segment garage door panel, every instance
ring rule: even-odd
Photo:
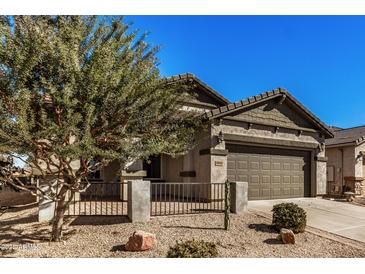
[[[290,197],[292,193],[291,194],[291,189],[287,187],[283,187],[281,190],[282,195],[289,197]]]
[[[272,186],[271,191],[272,196],[280,196],[282,192],[281,188],[279,187],[273,187]]]
[[[258,175],[250,175],[250,180],[251,184],[255,184],[259,185],[260,181],[260,176]]]
[[[260,197],[260,190],[259,188],[251,187],[250,187],[248,191],[248,196],[251,197]]]
[[[265,161],[263,162],[262,162],[261,166],[261,170],[265,170],[270,171],[271,169],[270,162],[269,161]]]
[[[271,188],[270,187],[268,188],[262,188],[261,191],[260,196],[263,198],[267,197],[267,199],[270,199],[271,192]]]
[[[237,169],[248,169],[248,161],[244,160],[239,160],[235,163],[237,163]]]
[[[291,151],[280,149],[276,149],[257,147],[247,147],[227,144],[228,151],[229,149],[227,174],[230,180],[245,181],[249,183],[248,195],[250,200],[259,199],[274,199],[279,198],[302,197],[310,194],[306,193],[310,187],[309,153],[301,151]]]
[[[289,175],[284,175],[282,176],[283,180],[283,184],[285,184],[289,185],[291,180],[291,176]]]
[[[255,160],[253,161],[251,161],[249,165],[251,170],[260,170],[260,165],[259,161]]]
[[[227,175],[227,179],[230,181],[236,181],[236,176],[233,174],[229,175]]]
[[[227,163],[227,169],[232,169],[232,170],[236,169],[236,161],[234,160],[228,160]]]
[[[262,178],[262,183],[265,184],[271,184],[270,175],[263,175]]]
[[[274,170],[281,170],[281,163],[279,162],[272,162],[271,165],[271,169]]]
[[[249,180],[248,181],[248,176],[246,175],[238,175],[236,176],[237,180],[237,181],[242,182],[248,182]]]
[[[297,188],[293,187],[295,188],[291,188],[291,195],[297,197],[303,197],[301,196],[305,193],[303,193],[303,189],[301,188]]]
[[[293,175],[292,178],[292,184],[295,185],[301,184],[303,181],[299,176],[295,175]]]
[[[279,175],[273,175],[272,178],[272,183],[275,184],[280,184],[281,182],[281,176]]]

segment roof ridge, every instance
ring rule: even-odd
[[[348,128],[344,128],[339,130],[337,130],[337,132],[342,131],[350,130],[364,127],[365,129],[365,125],[359,125],[361,126],[356,126]]]
[[[177,81],[187,79],[191,79],[196,81],[197,82],[206,89],[214,96],[219,99],[222,103],[226,104],[230,104],[231,102],[220,93],[203,81],[193,73],[187,72],[187,73],[172,75],[173,76],[164,77],[164,78],[167,82],[170,81]]]

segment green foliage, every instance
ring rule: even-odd
[[[146,35],[134,30],[119,16],[0,16],[0,153],[6,156],[19,157],[38,175],[45,177],[49,175],[63,179],[56,181],[59,192],[44,193],[38,189],[35,193],[58,201],[53,230],[55,239],[59,240],[64,211],[67,206],[65,199],[67,191],[71,191],[71,197],[76,192],[82,191],[88,187],[84,180],[91,173],[113,161],[119,161],[121,170],[135,160],[162,153],[172,155],[185,153],[197,143],[203,128],[199,114],[182,109],[183,103],[192,99],[192,92],[188,84],[164,79],[160,76],[156,54],[160,48],[152,46],[145,41]],[[25,186],[8,172],[1,172],[0,180],[24,190]]]
[[[291,229],[295,233],[304,232],[306,225],[306,213],[304,209],[293,203],[283,203],[274,205],[272,210],[273,214],[272,224],[274,225],[276,229],[280,230],[282,228]]]
[[[160,77],[156,55],[159,47],[153,47],[145,41],[146,34],[141,35],[117,16],[99,18],[94,16],[0,16],[0,127],[0,153],[22,155],[33,168],[41,161],[50,166],[47,171],[61,170],[69,176],[81,178],[97,167],[113,160],[119,160],[122,166],[138,158],[145,158],[150,155],[163,153],[174,155],[183,153],[190,149],[197,141],[201,126],[201,122],[196,113],[181,110],[182,102],[191,99],[190,88],[184,84],[165,80]],[[76,173],[70,171],[69,164],[75,161],[79,162],[80,168]]]
[[[213,258],[218,256],[218,252],[215,244],[211,242],[200,241],[194,240],[190,240],[182,242],[177,242],[174,246],[170,248],[167,254],[167,258]]]

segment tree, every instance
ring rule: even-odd
[[[54,177],[59,191],[38,189],[34,194],[44,196],[58,202],[53,223],[51,240],[57,241],[61,240],[64,213],[69,203],[66,198],[67,192],[73,197],[76,192],[83,192],[88,186],[87,175],[114,160],[120,161],[122,170],[130,162],[156,154],[164,153],[174,155],[185,153],[198,141],[202,126],[198,113],[184,111],[181,103],[191,99],[191,93],[186,85],[164,80],[159,73],[157,56],[158,47],[153,47],[145,41],[146,35],[134,30],[119,17],[71,16],[1,16],[0,24],[0,153],[16,157],[37,172],[43,178]],[[31,191],[12,175],[11,169],[4,169],[1,173],[1,181],[23,190]]]

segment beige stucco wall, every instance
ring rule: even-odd
[[[342,186],[345,184],[344,177],[363,177],[362,164],[362,157],[357,157],[360,151],[365,149],[364,145],[358,146],[360,147],[351,146],[335,147],[326,149],[326,156],[328,159],[327,166],[334,166],[334,182],[328,182],[330,194],[338,194],[342,193]]]
[[[315,180],[316,184],[316,195],[323,195],[327,194],[327,162],[323,161],[314,161],[315,174],[315,178],[311,180]],[[317,153],[313,153],[318,157],[325,157],[325,151],[320,151],[322,152],[317,151]],[[314,194],[312,191],[312,195]]]
[[[202,139],[200,143],[196,146],[188,153],[184,155],[173,157],[167,155],[163,155],[162,160],[162,179],[168,182],[210,182],[210,155],[201,155],[199,150],[205,149],[210,147],[211,143],[209,131]],[[196,171],[196,176],[194,177],[180,176],[180,172],[186,171]]]
[[[355,168],[354,166],[355,172],[355,177],[364,177],[363,170],[363,157],[361,157],[360,152],[365,151],[365,143],[364,143],[360,145],[355,147],[355,158],[354,163],[355,161]]]
[[[183,156],[178,157],[174,158],[170,156],[166,155],[162,155],[162,164],[161,162],[162,169],[162,175],[163,179],[169,182],[177,182],[181,181],[179,174],[181,170],[182,172],[183,166]]]
[[[338,148],[327,148],[326,151],[326,156],[328,159],[327,165],[329,168],[333,167],[333,181],[329,181],[328,184],[328,193],[331,194],[339,194],[342,190],[342,180],[343,176],[342,165],[342,151]]]
[[[273,127],[271,126],[257,125],[253,125],[251,129],[248,130],[247,123],[235,121],[228,121],[224,120],[222,125],[215,127],[215,131],[218,132],[222,130],[223,133],[235,134],[239,135],[250,136],[255,136],[259,137],[286,140],[300,141],[312,143],[318,143],[319,140],[324,142],[324,139],[319,137],[319,134],[315,132],[304,132],[298,137],[297,131],[289,129],[282,128],[277,132],[275,132]]]
[[[343,175],[344,177],[349,176],[354,176],[355,172],[355,148],[353,147],[344,147],[343,150],[343,156],[344,162],[343,171]]]

